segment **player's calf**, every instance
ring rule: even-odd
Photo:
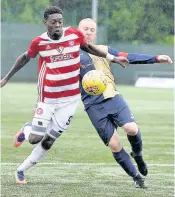
[[[114,133],[109,142],[109,145],[108,145],[110,148],[112,152],[117,152],[121,151],[122,147],[119,135],[118,134],[115,129]]]
[[[111,148],[113,155],[113,156],[116,161],[123,169],[127,174],[133,178],[137,176],[138,173],[130,158],[128,154],[121,145],[120,141],[119,136],[116,131],[115,131],[109,142],[109,147]]]
[[[36,144],[40,142],[43,138],[44,136],[39,135],[30,133],[29,138],[29,143],[32,144]]]
[[[33,144],[37,144],[38,143],[42,140],[45,135],[47,129],[50,122],[49,120],[40,118],[34,117],[32,123],[32,130],[29,136],[29,143]]]
[[[148,169],[146,164],[144,160],[143,161],[142,150],[142,140],[140,131],[138,128],[136,135],[130,135],[128,134],[127,136],[129,141],[131,145],[132,150],[131,155],[134,159],[137,164],[139,172],[143,175],[146,176],[148,173]]]

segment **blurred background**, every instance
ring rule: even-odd
[[[174,4],[173,0],[146,0],[79,0],[27,0],[29,1],[21,0],[16,1],[12,0],[2,0],[2,33],[1,37],[2,49],[2,68],[1,77],[5,75],[12,66],[18,55],[25,51],[33,38],[39,35],[45,31],[45,27],[42,23],[44,9],[51,5],[56,5],[61,7],[64,12],[64,25],[66,26],[71,25],[76,27],[81,19],[87,17],[91,17],[97,21],[98,25],[98,38],[97,43],[111,45],[120,51],[136,53],[144,53],[156,55],[159,54],[168,54],[173,60],[174,30]],[[123,69],[115,65],[111,67],[117,83],[122,84],[134,84],[139,77],[144,77],[173,78],[174,76],[173,66],[171,65],[153,64],[155,65],[133,65],[127,69]],[[29,64],[12,78],[12,81],[35,82],[37,78],[36,73],[37,67],[36,60],[32,60]]]
[[[117,65],[112,65],[112,70],[117,83],[122,84],[117,86],[118,89],[127,101],[133,113],[142,132],[144,149],[144,156],[149,167],[148,184],[149,188],[147,191],[134,189],[133,182],[119,166],[115,162],[110,151],[103,144],[83,109],[82,103],[80,103],[73,121],[69,129],[54,146],[51,151],[43,161],[27,174],[28,184],[24,187],[18,186],[14,184],[14,172],[17,166],[30,154],[32,147],[29,143],[25,142],[20,149],[12,148],[12,138],[25,121],[31,120],[36,99],[37,63],[36,59],[33,59],[10,80],[14,83],[9,83],[6,87],[1,89],[2,100],[1,105],[2,122],[1,131],[1,151],[1,187],[2,197],[46,197],[50,196],[55,197],[149,197],[174,197],[174,128],[173,89],[167,89],[174,86],[174,66],[166,64],[138,65],[132,65],[128,68],[124,69]],[[81,19],[87,17],[91,17],[98,22],[98,38],[97,43],[110,45],[121,51],[133,53],[162,54],[168,54],[173,60],[174,20],[173,14],[174,4],[174,0],[49,0],[2,0],[1,25],[1,49],[2,77],[9,71],[18,56],[25,51],[26,51],[32,39],[45,31],[45,27],[42,23],[44,9],[51,5],[58,5],[64,10],[64,22],[65,26],[72,25],[76,27]],[[124,131],[118,130],[123,145],[128,153],[130,152],[130,146]],[[155,88],[136,88],[130,85],[136,85],[142,87],[157,87]]]

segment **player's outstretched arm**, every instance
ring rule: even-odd
[[[126,57],[129,61],[130,64],[145,64],[162,63],[167,63],[172,64],[173,62],[169,56],[165,55],[159,55],[155,56],[146,54],[133,53],[121,52],[111,47],[108,47],[108,53],[112,54],[112,55],[116,56],[120,57],[118,56]]]
[[[160,55],[154,56],[145,54],[129,53],[126,55],[129,57],[127,57],[131,65],[132,64],[149,64],[160,63],[164,63],[173,64],[173,62],[171,58],[169,56],[165,55]],[[122,51],[120,54],[119,52],[119,56],[121,55],[126,57]]]
[[[117,57],[115,56],[105,52],[106,51],[101,50],[95,46],[91,44],[88,44],[80,48],[83,50],[93,55],[94,55],[105,58],[115,63],[119,64],[123,67],[126,67],[127,66],[129,62],[127,58],[125,57],[121,57],[123,56]]]
[[[18,57],[15,63],[11,69],[6,76],[2,79],[0,83],[1,83],[1,87],[5,86],[9,79],[19,70],[27,63],[29,62],[30,58],[27,53],[26,51],[25,53],[24,53]]]

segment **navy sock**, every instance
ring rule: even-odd
[[[127,135],[127,136],[132,148],[132,150],[135,156],[142,156],[142,142],[140,130],[138,130],[138,132],[135,136]]]
[[[123,149],[119,152],[113,152],[113,155],[115,159],[125,171],[128,175],[134,178],[136,177],[138,173],[130,158],[130,157],[126,151],[122,148]]]

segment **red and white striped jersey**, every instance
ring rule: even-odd
[[[62,37],[58,40],[53,40],[49,38],[46,32],[32,40],[31,44],[27,51],[29,56],[33,58],[39,55],[38,66],[38,101],[48,103],[57,103],[75,100],[80,98],[79,82],[80,62],[80,56],[79,52],[80,46],[84,46],[87,44],[83,35],[80,31],[72,27],[63,28],[63,33]]]

